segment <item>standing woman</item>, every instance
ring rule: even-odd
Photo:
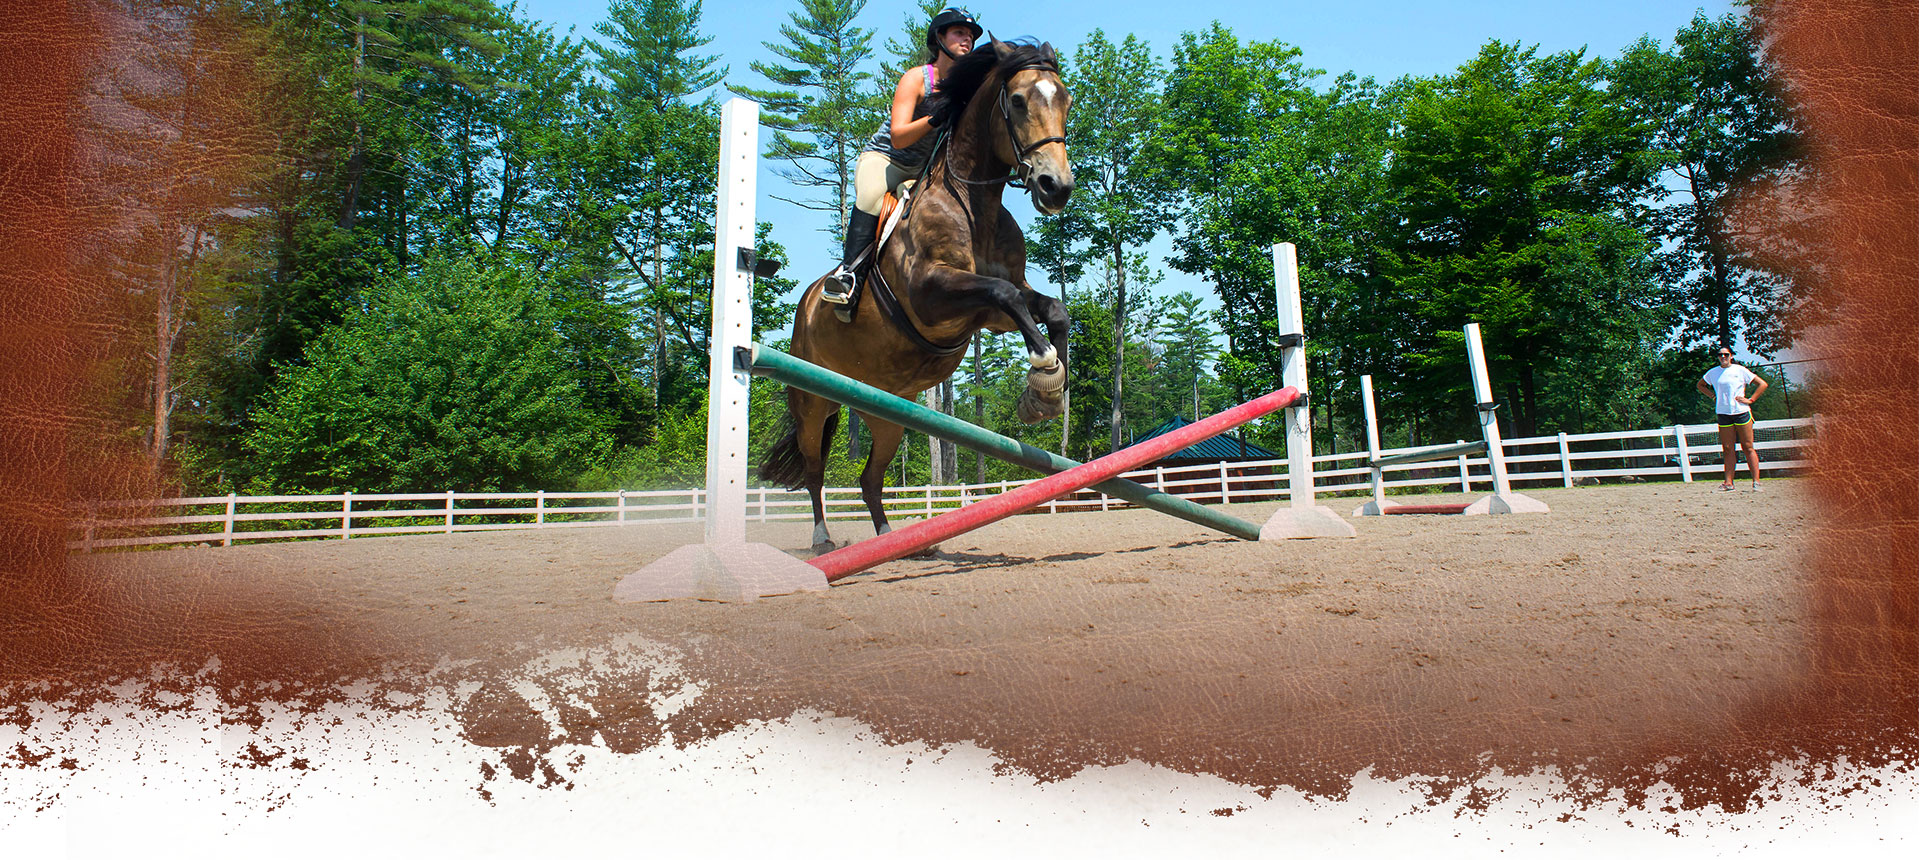
[[[1744,448],[1752,480],[1751,489],[1759,490],[1758,479],[1760,470],[1758,453],[1754,448],[1752,403],[1768,389],[1768,383],[1744,367],[1734,363],[1731,348],[1723,347],[1717,351],[1717,367],[1707,372],[1696,384],[1697,390],[1715,399],[1720,441],[1723,449],[1724,479],[1719,491],[1733,491],[1735,469],[1738,459],[1735,452],[1736,441]],[[1745,390],[1754,382],[1760,386],[1749,397]]]
[[[835,310],[844,322],[851,318],[849,301],[855,292],[854,260],[874,239],[885,194],[917,175],[930,156],[936,139],[925,104],[935,85],[961,56],[969,54],[983,30],[970,13],[949,7],[933,18],[925,36],[929,63],[908,69],[897,83],[888,118],[880,126],[858,158],[855,176],[855,207],[846,226],[842,266],[823,284],[822,299],[837,306]]]

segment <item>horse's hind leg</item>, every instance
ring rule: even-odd
[[[837,418],[838,405],[819,397],[790,389],[790,405],[796,424],[798,449],[802,459],[804,483],[810,495],[814,524],[812,544],[816,551],[825,552],[835,548],[825,523],[824,502],[824,467],[826,444]]]
[[[891,531],[884,507],[884,480],[886,472],[901,444],[903,429],[898,425],[874,419],[862,412],[862,417],[870,432],[871,444],[868,457],[861,474],[860,483],[863,499],[867,506],[877,535]]]

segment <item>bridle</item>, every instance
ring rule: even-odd
[[[965,184],[978,186],[1007,183],[1008,187],[1023,190],[1027,188],[1025,183],[1033,168],[1026,156],[1046,144],[1057,142],[1065,144],[1066,138],[1059,136],[1047,137],[1023,146],[1012,121],[1008,86],[1014,74],[1029,69],[1038,69],[1058,74],[1058,67],[1050,61],[1039,60],[1029,62],[1019,67],[1007,70],[999,89],[997,103],[1009,141],[1016,151],[1015,164],[1008,175],[985,180],[974,180],[958,175],[953,169],[951,163],[951,148],[946,152],[947,176]],[[943,139],[937,142],[935,146],[945,146],[947,133],[943,132]]]

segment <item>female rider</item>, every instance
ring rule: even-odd
[[[884,197],[903,182],[916,176],[929,158],[936,139],[924,106],[935,85],[960,57],[970,52],[983,30],[970,13],[948,7],[933,18],[927,30],[926,42],[930,63],[907,70],[897,84],[888,119],[882,123],[858,158],[855,177],[855,208],[846,227],[842,265],[823,284],[822,299],[838,306],[835,310],[844,321],[850,318],[850,302],[856,285],[852,262],[874,240]]]

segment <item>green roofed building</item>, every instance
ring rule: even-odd
[[[1222,434],[1180,450],[1150,465],[1171,467],[1213,463],[1285,459],[1284,455],[1246,441],[1238,435]],[[1173,431],[1193,423],[1181,416],[1175,417],[1135,439],[1135,444]]]

